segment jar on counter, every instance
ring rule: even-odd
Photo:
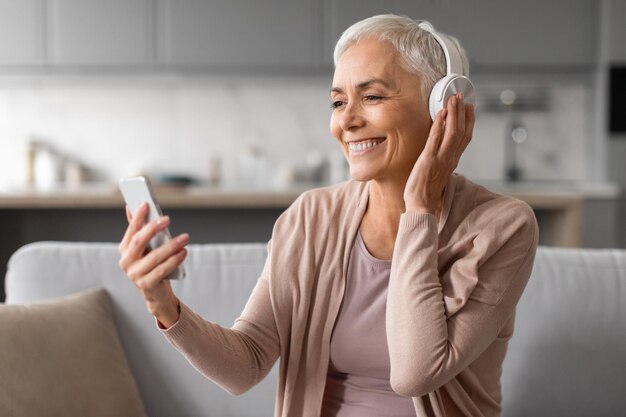
[[[38,143],[36,153],[34,160],[34,184],[37,188],[46,190],[53,188],[59,185],[61,178],[62,161],[58,154],[48,144]]]

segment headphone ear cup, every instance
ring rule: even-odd
[[[431,91],[429,98],[429,110],[431,118],[434,121],[438,112],[444,108],[447,98],[458,93],[464,93],[464,104],[475,104],[475,90],[473,84],[467,77],[456,74],[449,74],[436,82]]]
[[[429,98],[429,110],[431,118],[434,122],[436,116],[439,111],[443,109],[444,102],[445,98],[444,90],[446,86],[447,81],[452,75],[448,75],[443,78],[439,79],[435,84],[432,89]]]

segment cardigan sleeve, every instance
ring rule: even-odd
[[[394,251],[388,294],[386,323],[391,367],[390,381],[393,390],[402,395],[420,397],[439,388],[470,365],[496,338],[502,325],[511,317],[531,272],[538,238],[536,222],[531,209],[521,203],[503,216],[497,215],[474,233],[461,233],[453,244],[463,248],[461,257],[453,261],[451,265],[438,266],[438,234],[435,218],[432,214],[406,213],[402,215]],[[466,291],[454,291],[465,295],[455,298],[447,297],[446,287],[455,286]]]
[[[170,328],[161,331],[168,341],[202,374],[233,395],[242,394],[258,383],[268,374],[279,355],[279,340],[271,304],[267,272],[268,274],[270,258],[268,255],[264,269],[241,315],[230,329],[206,320],[181,303],[180,319]]]

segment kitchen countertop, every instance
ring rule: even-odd
[[[288,207],[303,191],[312,188],[304,186],[278,190],[243,188],[230,188],[195,186],[186,187],[164,186],[155,186],[154,190],[160,205],[165,208],[227,208],[231,207],[270,208]],[[0,190],[0,209],[47,209],[98,208],[103,209],[124,207],[123,199],[116,185],[108,183],[88,183],[78,187],[67,187],[61,186],[45,190],[26,187]]]
[[[588,199],[611,199],[618,198],[621,192],[619,185],[609,182],[587,182],[565,181],[533,181],[511,182],[486,180],[477,182],[491,190],[501,194],[517,196],[531,195],[536,196],[573,197],[580,197]]]
[[[541,230],[541,244],[556,246],[578,247],[590,241],[591,233],[612,234],[615,228],[615,203],[620,195],[620,187],[611,183],[587,183],[560,181],[546,181],[511,183],[496,181],[477,181],[497,193],[515,197],[525,201],[537,212]],[[281,210],[287,207],[304,191],[321,186],[320,184],[302,184],[295,187],[279,189],[258,189],[239,187],[223,187],[193,186],[187,187],[155,186],[155,193],[164,210],[175,209],[274,209]],[[88,183],[76,188],[60,186],[56,188],[44,190],[31,188],[0,189],[0,210],[88,210],[93,209],[112,210],[123,210],[124,203],[117,186],[111,183]],[[595,223],[590,227],[589,218],[593,218]]]
[[[303,191],[322,185],[316,184],[301,184],[303,185],[280,189],[256,189],[240,187],[219,187],[197,186],[184,187],[156,186],[155,192],[160,203],[164,208],[227,208],[231,207],[268,208],[288,207]],[[119,208],[124,204],[120,193],[115,185],[108,183],[87,183],[77,188],[61,186],[45,190],[25,187],[0,190],[0,209],[95,208]],[[525,201],[535,208],[559,208],[580,200],[615,199],[620,195],[620,187],[612,183],[587,183],[560,181],[546,181],[511,183],[496,181],[478,181],[483,185],[497,193],[513,196]]]

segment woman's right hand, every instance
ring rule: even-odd
[[[168,227],[169,217],[163,217],[155,221],[144,224],[148,211],[148,206],[144,202],[134,217],[126,207],[126,212],[129,225],[119,246],[121,257],[119,265],[138,289],[146,301],[147,309],[160,323],[163,327],[168,328],[178,321],[180,304],[171,287],[169,280],[164,278],[178,267],[185,260],[187,253],[185,247],[189,241],[189,235],[185,233],[178,236],[167,243],[151,251],[146,253],[146,246],[157,233]]]
[[[446,107],[439,111],[432,125],[424,148],[419,156],[407,181],[404,192],[405,207],[407,212],[419,212],[430,213],[439,218],[443,205],[443,194],[451,174],[455,171],[462,155],[471,140],[475,121],[474,104],[465,105],[463,94],[459,93],[449,98],[446,103]]]

